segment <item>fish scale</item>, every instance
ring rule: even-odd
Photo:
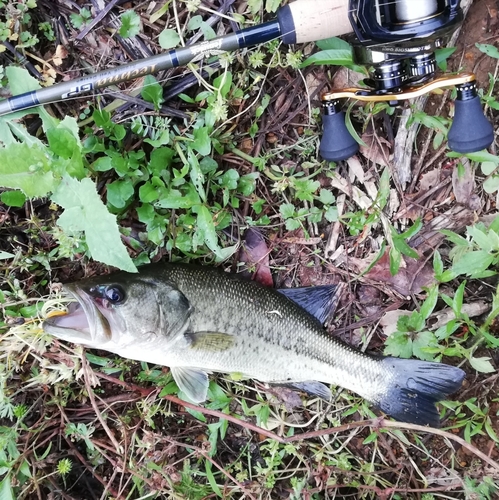
[[[208,372],[238,373],[267,383],[284,384],[327,399],[331,398],[331,392],[325,384],[334,384],[355,392],[398,420],[423,424],[438,425],[439,419],[435,403],[458,389],[464,377],[463,370],[444,364],[387,357],[377,357],[365,354],[339,341],[327,333],[320,322],[299,305],[277,291],[214,268],[177,264],[158,263],[142,267],[137,274],[119,272],[66,285],[64,289],[78,300],[80,310],[46,320],[44,327],[46,331],[62,339],[113,352],[127,358],[169,366],[178,385],[192,401],[201,402],[207,398]]]

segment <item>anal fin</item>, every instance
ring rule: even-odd
[[[206,400],[209,382],[207,373],[202,370],[193,368],[177,367],[172,367],[171,370],[172,375],[180,390],[184,392],[187,397],[193,402],[200,403]]]
[[[314,381],[306,381],[304,382],[287,382],[283,384],[277,384],[279,385],[283,385],[290,388],[305,392],[308,394],[317,396],[328,401],[332,400],[332,395],[330,389],[324,384],[320,382]]]

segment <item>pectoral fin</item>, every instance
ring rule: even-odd
[[[190,347],[193,349],[214,352],[219,352],[224,351],[232,347],[234,343],[234,336],[225,333],[213,332],[198,332],[187,334],[191,341]]]
[[[327,386],[320,382],[312,381],[302,382],[289,383],[283,384],[288,387],[302,391],[307,393],[313,395],[320,397],[328,401],[332,400],[332,395],[330,390]]]
[[[201,403],[207,399],[207,393],[209,382],[207,373],[204,371],[191,368],[177,367],[172,367],[171,372],[175,381],[180,389],[192,401],[196,403]]]

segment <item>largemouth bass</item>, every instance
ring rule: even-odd
[[[212,372],[236,373],[268,383],[287,385],[327,399],[331,398],[331,391],[325,384],[334,384],[355,392],[389,415],[401,421],[438,426],[439,419],[435,403],[458,389],[464,377],[462,370],[445,364],[367,355],[331,337],[320,322],[296,303],[276,291],[213,268],[161,263],[144,266],[135,274],[120,272],[65,285],[65,290],[75,298],[67,315],[50,318],[43,323],[45,331],[63,340],[112,352],[124,357],[170,367],[173,376],[180,389],[194,402],[202,402],[207,398],[208,374]]]

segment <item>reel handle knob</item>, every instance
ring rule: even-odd
[[[450,149],[459,153],[470,153],[479,151],[488,148],[492,143],[494,139],[494,133],[492,125],[485,117],[477,91],[475,81],[457,86],[458,94],[455,103],[455,110],[453,123],[448,133],[448,144]]]
[[[347,129],[345,122],[345,113],[341,111],[338,101],[328,102],[323,103],[323,113],[322,117],[323,127],[323,135],[320,144],[319,151],[321,156],[324,160],[338,162],[349,158],[358,152],[359,146],[357,142]]]

